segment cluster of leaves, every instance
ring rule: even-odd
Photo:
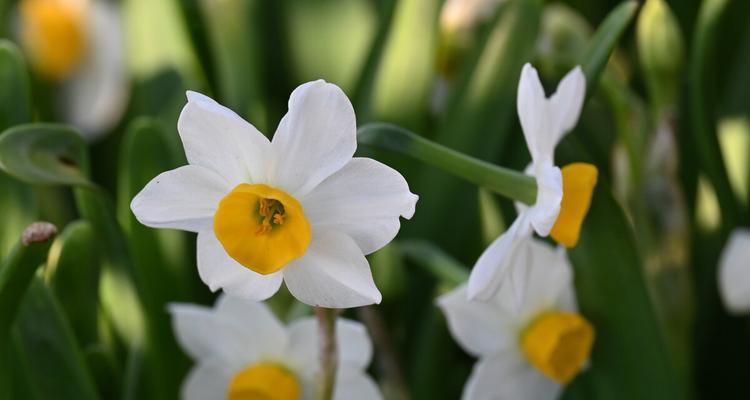
[[[157,398],[174,398],[190,364],[175,343],[165,305],[173,300],[209,304],[212,296],[196,276],[193,236],[181,232],[149,230],[136,222],[129,209],[130,200],[154,175],[186,163],[175,127],[185,88],[203,89],[269,133],[285,110],[285,99],[298,82],[322,77],[341,86],[353,101],[361,130],[360,151],[402,170],[420,200],[414,220],[405,224],[397,241],[370,257],[374,273],[384,304],[347,312],[367,324],[376,344],[374,371],[389,398],[458,398],[473,361],[454,344],[434,303],[435,295],[465,280],[469,267],[515,212],[510,203],[427,164],[442,163],[423,154],[423,164],[396,153],[420,157],[418,140],[388,142],[389,125],[366,124],[374,120],[395,123],[457,151],[488,162],[520,170],[529,162],[515,112],[515,92],[522,63],[534,61],[548,82],[555,82],[574,65],[581,65],[587,78],[589,99],[578,128],[559,146],[559,161],[588,161],[603,171],[578,247],[570,252],[580,308],[597,329],[590,368],[569,386],[564,398],[618,399],[723,398],[740,395],[750,372],[743,364],[750,354],[750,342],[744,320],[727,317],[716,291],[716,259],[729,231],[749,223],[747,194],[742,198],[727,168],[717,132],[720,117],[750,113],[750,53],[749,4],[725,0],[671,1],[688,57],[669,46],[655,55],[675,50],[676,68],[663,70],[648,46],[654,41],[634,41],[638,2],[569,0],[570,6],[546,5],[540,0],[508,0],[474,30],[470,40],[454,46],[439,28],[440,0],[324,1],[164,1],[124,0],[123,5],[131,34],[133,85],[129,109],[119,126],[104,140],[90,147],[71,126],[41,123],[61,119],[43,103],[53,88],[37,83],[12,41],[0,41],[0,203],[0,398]],[[17,244],[25,227],[37,218],[50,221],[62,229],[52,246]],[[278,315],[290,319],[309,311],[282,291],[270,301]],[[720,214],[707,224],[705,192],[714,193]],[[657,139],[664,130],[674,142],[660,153]],[[0,1],[1,18],[9,19],[10,4]],[[581,25],[588,21],[599,27],[593,32]],[[663,160],[681,160],[676,169]]]

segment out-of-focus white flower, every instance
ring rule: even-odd
[[[718,274],[719,292],[728,311],[734,314],[741,314],[750,313],[750,230],[743,228],[733,231],[721,255],[719,262]]]
[[[528,207],[518,204],[519,215],[510,227],[487,248],[475,264],[468,283],[468,294],[471,299],[489,299],[499,289],[507,276],[511,276],[509,289],[515,292],[516,302],[520,297],[523,286],[523,274],[510,267],[521,265],[515,261],[519,246],[530,239],[534,231],[541,236],[550,235],[559,243],[571,248],[577,243],[582,223],[588,211],[597,176],[597,167],[584,163],[576,163],[565,166],[562,170],[554,165],[554,149],[564,135],[577,124],[585,96],[586,80],[580,67],[576,67],[563,78],[554,94],[547,99],[536,70],[528,63],[523,67],[518,90],[517,106],[522,128],[532,161],[526,172],[536,178],[537,188],[536,203]]]
[[[58,104],[71,123],[81,128],[87,138],[92,139],[109,131],[117,122],[125,108],[129,91],[125,62],[125,43],[123,26],[118,8],[110,2],[101,0],[20,0],[18,26],[22,46],[33,68],[45,79],[63,85]]]
[[[179,118],[178,129],[190,164],[157,176],[132,200],[131,208],[140,222],[152,227],[181,229],[198,233],[198,267],[201,278],[213,291],[221,288],[228,293],[257,300],[268,298],[278,290],[283,280],[295,298],[310,305],[336,308],[353,307],[381,302],[381,295],[375,285],[365,255],[376,251],[391,241],[400,228],[399,216],[411,218],[418,197],[411,193],[405,180],[398,172],[372,159],[352,157],[356,148],[356,125],[354,111],[347,97],[337,86],[320,80],[301,85],[291,94],[288,112],[281,121],[272,141],[230,110],[201,94],[188,91],[188,102]]]
[[[468,353],[479,358],[464,388],[463,400],[505,400],[528,399],[541,400],[558,398],[564,385],[572,381],[587,363],[594,339],[594,330],[590,323],[578,313],[572,279],[572,269],[563,248],[555,248],[534,238],[518,243],[514,260],[525,274],[523,296],[518,307],[509,307],[508,291],[498,291],[485,302],[467,300],[467,286],[463,285],[439,298],[438,303],[446,316],[450,331],[457,342]]]
[[[292,322],[288,327],[283,326],[265,304],[223,295],[213,309],[191,304],[170,304],[175,335],[184,350],[197,364],[189,374],[182,386],[182,399],[187,400],[235,400],[246,399],[297,400],[314,398],[316,376],[319,372],[319,333],[316,319],[309,317]],[[363,324],[345,319],[337,319],[336,338],[338,345],[338,367],[333,399],[340,400],[360,399],[365,400],[383,399],[376,384],[364,371],[372,359],[372,345]]]

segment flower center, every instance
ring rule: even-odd
[[[578,314],[574,313],[556,311],[547,313],[531,323],[524,333],[521,339],[522,348],[529,362],[547,377],[561,384],[566,384],[572,380],[589,357],[594,338],[594,329],[588,321]]]
[[[550,234],[555,241],[569,248],[574,247],[578,242],[582,225],[590,207],[593,191],[597,182],[598,172],[596,166],[586,163],[574,163],[564,166],[561,170],[563,182],[563,196],[559,214]]]
[[[41,75],[48,79],[59,81],[70,75],[80,63],[85,53],[86,47],[86,11],[87,5],[85,0],[22,0],[20,7],[21,35],[23,44],[29,55],[33,65]]]
[[[263,184],[240,184],[222,199],[214,216],[214,229],[216,236],[227,253],[234,259],[245,267],[261,274],[269,274],[277,271],[293,260],[304,254],[310,242],[311,236],[310,225],[304,214],[301,204],[293,197],[282,191]]]
[[[270,363],[258,363],[250,366],[242,370],[233,377],[228,389],[227,400],[297,400],[301,398],[301,388],[295,376],[288,370],[276,364]]]

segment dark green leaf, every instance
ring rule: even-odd
[[[587,80],[587,96],[591,95],[598,84],[600,76],[621,36],[632,21],[638,8],[638,2],[630,0],[624,2],[608,14],[607,18],[601,24],[592,38],[588,48],[581,61],[581,65]]]
[[[642,262],[639,256],[633,233],[623,212],[612,197],[606,183],[600,182],[597,187],[591,209],[583,227],[580,242],[569,254],[575,269],[575,281],[580,310],[592,323],[596,330],[596,339],[591,359],[591,368],[576,379],[570,389],[569,398],[610,399],[682,399],[684,391],[680,385],[651,301],[645,282]]]
[[[3,90],[0,90],[0,130],[3,130],[11,126],[29,121],[31,116],[30,86],[28,74],[24,60],[20,52],[12,42],[0,38],[0,86]]]

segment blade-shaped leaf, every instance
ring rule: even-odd
[[[91,224],[87,221],[77,221],[68,225],[54,243],[50,253],[45,271],[45,280],[60,300],[60,304],[74,332],[79,344],[84,347],[97,342],[98,332],[98,291],[100,268],[101,263],[96,234]]]
[[[27,366],[26,372],[33,392],[41,399],[68,399],[93,400],[98,398],[93,381],[87,369],[70,327],[59,305],[49,289],[40,279],[35,279],[30,287],[21,307],[16,324],[16,340],[20,345],[22,356]]]
[[[605,181],[597,185],[592,206],[582,231],[580,242],[569,254],[575,269],[575,281],[579,306],[582,312],[594,325],[596,332],[596,339],[591,359],[591,368],[578,377],[570,388],[568,398],[613,399],[683,399],[683,389],[679,384],[678,379],[645,284],[641,262],[632,231],[622,210],[614,200]]]

